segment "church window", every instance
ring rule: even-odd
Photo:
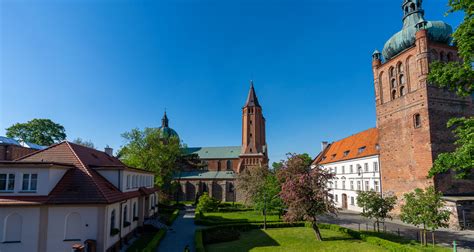
[[[396,87],[396,80],[394,77],[391,81],[391,87],[394,88]]]
[[[403,86],[401,87],[400,88],[400,96],[404,96],[406,94],[405,89],[405,87]]]
[[[414,11],[416,8],[415,9],[415,5],[416,4],[412,3],[410,5],[410,11]]]
[[[389,69],[389,73],[390,77],[394,77],[395,74],[394,67],[392,67]]]
[[[4,232],[4,236],[3,239],[4,243],[19,243],[21,242],[22,232],[22,218],[19,214],[15,213],[10,215],[5,219],[4,231],[5,230],[8,232]]]
[[[393,90],[391,94],[392,101],[393,100],[397,99],[396,98],[396,90]]]
[[[227,165],[227,170],[232,170],[232,161],[231,160],[227,160],[227,164],[226,167]]]
[[[231,183],[229,183],[228,192],[230,193],[234,192],[234,185]]]
[[[221,169],[221,163],[218,159],[217,164],[218,167],[217,168],[219,172]]]
[[[431,61],[435,61],[438,60],[438,53],[435,49],[431,49],[430,53],[430,57]]]
[[[445,53],[443,51],[439,53],[441,54],[440,55],[439,60],[441,61],[445,61]]]
[[[421,127],[421,118],[420,114],[415,114],[414,117],[414,127],[417,128]]]
[[[252,120],[251,121],[250,119],[249,124],[252,125]]]
[[[250,153],[254,152],[253,151],[251,147],[250,149]]]
[[[399,81],[400,85],[404,85],[405,83],[405,78],[403,74],[402,73],[399,77]]]
[[[403,64],[402,63],[398,63],[397,67],[398,73],[403,73]]]

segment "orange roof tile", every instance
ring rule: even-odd
[[[378,139],[378,129],[374,128],[369,129],[332,143],[316,158],[313,164],[326,164],[341,161],[364,157],[371,156],[379,154]]]

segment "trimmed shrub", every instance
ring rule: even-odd
[[[196,209],[196,211],[207,212],[216,211],[218,208],[219,202],[215,199],[214,198],[209,196],[209,194],[205,192],[199,199]]]
[[[179,210],[177,209],[175,210],[174,210],[172,214],[169,217],[166,222],[166,223],[168,226],[172,225],[172,223],[176,220],[179,215]]]
[[[166,233],[166,231],[162,229],[158,231],[153,233],[147,233],[143,235],[132,244],[127,250],[127,252],[155,252]]]

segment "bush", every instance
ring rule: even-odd
[[[196,208],[196,211],[207,212],[216,211],[218,207],[219,203],[217,200],[211,197],[210,197],[208,193],[203,193],[203,194],[199,199],[199,201]]]
[[[158,231],[151,233],[147,233],[143,235],[132,244],[127,250],[127,252],[155,252],[166,233],[166,231],[162,229]]]

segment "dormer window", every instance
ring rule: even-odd
[[[365,151],[366,147],[367,146],[362,146],[364,147],[360,147],[358,150],[358,154],[360,154]]]
[[[35,192],[37,189],[37,179],[38,175],[36,174],[23,174],[22,189],[22,191],[28,191]]]
[[[336,154],[333,154],[332,157],[333,160],[336,156]]]
[[[7,192],[12,192],[14,189],[15,178],[15,174],[0,174],[0,191]]]
[[[349,156],[347,155],[351,152],[348,150],[343,153],[344,157]]]

